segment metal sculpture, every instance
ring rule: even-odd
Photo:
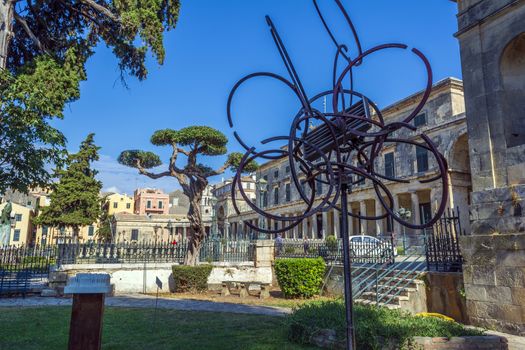
[[[370,98],[355,90],[353,70],[371,55],[387,50],[409,50],[407,45],[397,43],[385,44],[363,50],[356,30],[348,14],[339,0],[334,0],[352,34],[357,53],[356,57],[351,57],[347,46],[337,40],[318,4],[317,0],[313,0],[313,4],[322,23],[335,48],[332,78],[332,88],[309,98],[283,42],[270,17],[266,18],[273,40],[289,75],[289,79],[271,72],[261,72],[249,74],[238,81],[230,93],[227,104],[227,115],[230,127],[234,127],[232,111],[233,99],[238,88],[249,80],[264,77],[276,80],[289,88],[297,98],[301,107],[292,120],[289,134],[269,138],[261,141],[262,146],[274,142],[280,143],[278,148],[259,150],[245,142],[235,130],[234,137],[246,151],[234,178],[231,194],[235,211],[240,213],[236,200],[237,192],[250,208],[264,217],[281,223],[280,228],[276,229],[258,227],[249,222],[243,223],[254,230],[264,233],[275,234],[287,231],[295,227],[304,219],[317,213],[334,209],[341,212],[341,234],[344,252],[345,297],[347,326],[347,349],[355,349],[352,315],[351,267],[348,231],[348,216],[364,220],[377,220],[392,218],[403,226],[415,229],[422,229],[432,226],[442,215],[446,207],[448,183],[446,160],[429,137],[422,133],[418,135],[422,142],[393,136],[399,129],[417,130],[411,123],[423,108],[430,94],[432,86],[432,72],[428,59],[418,50],[412,47],[411,52],[421,60],[427,72],[427,83],[419,103],[403,121],[386,123],[380,110]],[[443,190],[439,208],[428,222],[421,224],[408,222],[395,212],[393,196],[383,181],[410,183],[407,179],[394,177],[378,172],[377,159],[383,152],[385,145],[401,144],[424,148],[433,155],[439,174],[419,182],[424,183],[441,180]],[[280,216],[257,206],[244,191],[241,182],[241,174],[248,163],[254,160],[275,160],[288,158],[292,182],[305,204],[304,214],[296,216]],[[385,214],[372,216],[349,212],[347,196],[353,185],[364,179],[371,181],[379,201],[385,210]],[[327,112],[314,108],[313,104],[327,97],[331,98],[331,111]],[[328,190],[320,196],[316,195],[316,183],[328,184]]]

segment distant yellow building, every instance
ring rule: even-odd
[[[34,214],[33,208],[29,206],[25,206],[15,203],[11,203],[12,205],[11,217],[15,218],[14,219],[14,223],[11,228],[9,240],[8,244],[18,246],[27,244],[31,242],[33,238],[33,227],[31,219]],[[0,204],[0,213],[2,210],[6,206],[7,202],[3,202],[5,203]]]
[[[80,227],[78,236],[78,240],[74,237],[72,227],[67,227],[61,230],[56,227],[51,227],[44,225],[35,226],[34,244],[49,244],[72,243],[83,243],[96,240],[97,239],[96,235],[98,228],[98,222],[94,222],[93,224]],[[38,203],[38,209],[50,205],[50,191],[42,191],[36,194],[39,198]],[[36,216],[40,214],[41,210],[38,210]]]
[[[106,196],[105,206],[107,209],[109,216],[113,215],[117,213],[125,213],[134,214],[134,198],[125,194],[114,193]]]

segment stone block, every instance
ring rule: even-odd
[[[40,295],[42,297],[55,297],[59,296],[58,292],[54,289],[43,289]]]
[[[471,265],[464,265],[463,268],[463,280],[465,284],[472,284],[473,282],[473,266]]]
[[[51,283],[66,283],[68,278],[68,276],[66,272],[54,271],[49,273],[48,281]]]
[[[511,288],[502,286],[486,286],[485,288],[487,301],[500,304],[513,304]]]
[[[495,271],[496,285],[500,286],[517,287],[525,287],[525,268],[501,266],[497,266]]]
[[[512,297],[513,304],[516,305],[525,306],[525,288],[521,287],[515,287],[511,289]]]
[[[465,290],[468,301],[469,300],[486,302],[487,300],[487,293],[486,288],[485,286],[471,285],[467,284],[466,286],[465,284]]]
[[[472,265],[472,284],[477,285],[496,285],[495,270],[495,265]]]
[[[518,251],[502,250],[498,250],[496,257],[496,262],[498,266],[519,267],[525,267],[525,251],[520,250]]]

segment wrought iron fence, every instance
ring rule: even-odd
[[[462,272],[462,257],[459,242],[459,236],[466,234],[462,229],[460,221],[459,208],[455,211],[448,208],[444,215],[433,227],[426,236],[426,251],[427,267],[429,271],[458,272]]]
[[[0,248],[0,294],[24,294],[36,288],[41,287],[46,283],[50,266],[56,263],[56,251],[55,247],[45,246],[5,246]]]
[[[98,264],[121,263],[182,263],[186,254],[188,241],[181,241],[176,244],[169,242],[112,243],[108,244],[100,243],[68,244],[58,245],[58,253],[57,264]],[[250,241],[235,241],[207,240],[203,242],[200,251],[200,261],[205,262],[218,262],[222,261],[229,262],[253,261],[254,251],[254,244]]]
[[[327,240],[323,241],[302,241],[304,242],[290,241],[276,242],[275,247],[275,254],[276,258],[311,258],[322,257],[326,262],[338,264],[343,262],[343,243],[341,239],[331,241]],[[364,235],[359,242],[350,241],[350,251],[352,263],[372,264],[381,263],[393,263],[395,260],[395,247],[391,237],[379,239],[371,239]]]

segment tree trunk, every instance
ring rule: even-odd
[[[189,240],[185,260],[185,265],[195,266],[199,260],[199,255],[200,249],[204,240],[206,236],[205,228],[202,222],[202,218],[200,209],[200,205],[202,197],[202,191],[197,189],[189,196],[190,204],[188,213],[188,217],[192,231],[193,231]]]
[[[12,0],[0,0],[0,69],[5,69],[7,65],[7,60],[9,48],[9,44],[13,34],[12,31],[14,16],[14,8]]]

